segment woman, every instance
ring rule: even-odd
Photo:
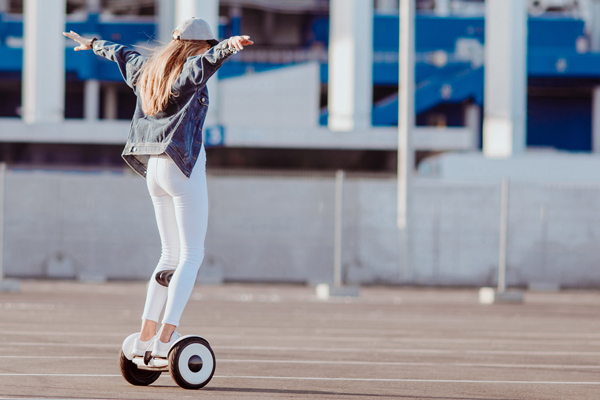
[[[106,41],[84,38],[72,31],[63,34],[79,43],[75,51],[94,49],[94,53],[116,62],[124,79],[137,96],[137,103],[127,143],[122,155],[125,160],[137,173],[146,178],[148,189],[153,202],[162,246],[161,257],[150,281],[143,315],[140,335],[134,346],[134,355],[142,356],[151,349],[153,357],[167,357],[169,348],[181,336],[175,331],[184,308],[192,292],[198,271],[204,256],[204,243],[207,226],[208,204],[205,167],[206,159],[201,133],[209,102],[206,83],[229,56],[253,43],[248,36],[235,36],[219,43],[213,36],[208,24],[200,19],[190,18],[176,28],[169,43],[158,49],[148,58],[124,46]],[[153,277],[175,270],[168,286]],[[164,305],[165,311],[160,332],[156,332],[159,315]]]

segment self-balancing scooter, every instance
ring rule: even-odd
[[[121,374],[129,384],[140,386],[146,386],[156,381],[162,373],[169,371],[175,382],[181,387],[187,389],[198,389],[204,387],[213,377],[216,365],[215,357],[208,341],[200,336],[192,335],[183,336],[176,341],[170,349],[167,358],[156,358],[151,356],[151,352],[147,351],[144,357],[133,356],[133,348],[135,339],[139,337],[139,333],[134,333],[126,338],[122,346],[119,359]],[[167,287],[172,274],[159,273],[156,277],[157,281]]]

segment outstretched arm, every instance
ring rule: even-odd
[[[245,36],[235,36],[225,40],[214,46],[201,56],[199,57],[197,62],[192,67],[192,72],[191,74],[194,84],[199,85],[206,84],[207,80],[217,71],[227,58],[241,50],[246,46],[253,45],[254,43],[249,36],[243,35]]]
[[[79,51],[93,49],[94,53],[117,63],[125,82],[133,89],[136,82],[140,71],[146,60],[146,59],[137,52],[125,46],[110,42],[101,40],[96,40],[85,38],[73,31],[69,32],[63,32],[63,34],[79,43],[79,45],[73,49]]]

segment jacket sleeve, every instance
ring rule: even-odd
[[[127,85],[133,89],[139,77],[139,73],[146,61],[146,58],[139,53],[125,46],[107,41],[101,40],[96,40],[93,46],[93,50],[95,54],[116,62]]]
[[[230,56],[237,53],[237,49],[228,47],[228,40],[224,40],[201,55],[191,64],[190,78],[193,84],[198,85],[205,85],[209,78],[216,73],[216,72],[227,59]]]

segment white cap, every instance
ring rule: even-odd
[[[207,22],[203,20],[192,17],[192,18],[186,20],[176,27],[172,34],[172,40],[202,40],[206,41],[213,46],[219,43],[215,38]],[[179,35],[175,35],[175,31],[179,31]]]

